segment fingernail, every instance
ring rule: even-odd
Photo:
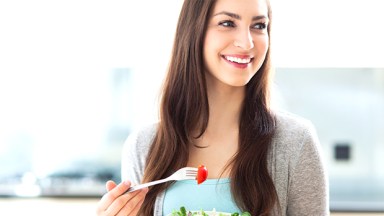
[[[123,183],[124,184],[128,186],[132,185],[130,184],[132,183],[128,180],[124,180]]]

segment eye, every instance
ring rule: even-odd
[[[234,22],[230,20],[227,20],[219,22],[219,25],[225,27],[235,27],[236,26]]]
[[[265,23],[256,23],[255,26],[254,24],[252,28],[254,29],[258,29],[262,30],[267,28],[267,24]]]

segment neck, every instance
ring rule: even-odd
[[[245,92],[245,87],[228,87],[226,88],[209,88],[208,90],[209,110],[210,116],[207,130],[213,132],[218,132],[222,133],[229,130],[237,130],[239,125],[239,119]]]
[[[197,139],[196,138],[190,148],[188,165],[193,166],[197,165],[201,163],[205,164],[210,170],[209,178],[229,177],[230,173],[230,165],[229,163],[238,150],[240,113],[246,88],[242,87],[231,87],[227,86],[224,88],[212,88],[213,85],[210,85],[207,92],[208,93],[209,109],[209,117],[207,129],[202,136]]]

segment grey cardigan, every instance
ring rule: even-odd
[[[317,135],[311,122],[296,115],[285,112],[276,112],[277,124],[277,128],[268,157],[269,170],[277,191],[282,214],[284,216],[324,216],[329,215],[329,198],[327,177],[322,158],[321,149]],[[156,131],[156,124],[152,124],[133,133],[129,136],[124,145],[122,156],[121,172],[123,180],[127,179],[136,184],[140,183],[143,175],[147,154]],[[164,197],[164,193],[158,196],[155,205],[154,216],[162,216],[162,206]]]

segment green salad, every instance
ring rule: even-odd
[[[248,212],[238,213],[239,212],[231,213],[226,213],[216,212],[214,208],[213,211],[207,212],[209,211],[205,212],[203,210],[195,212],[189,211],[186,210],[185,207],[181,207],[179,211],[176,211],[172,212],[171,216],[250,216],[252,215]]]

